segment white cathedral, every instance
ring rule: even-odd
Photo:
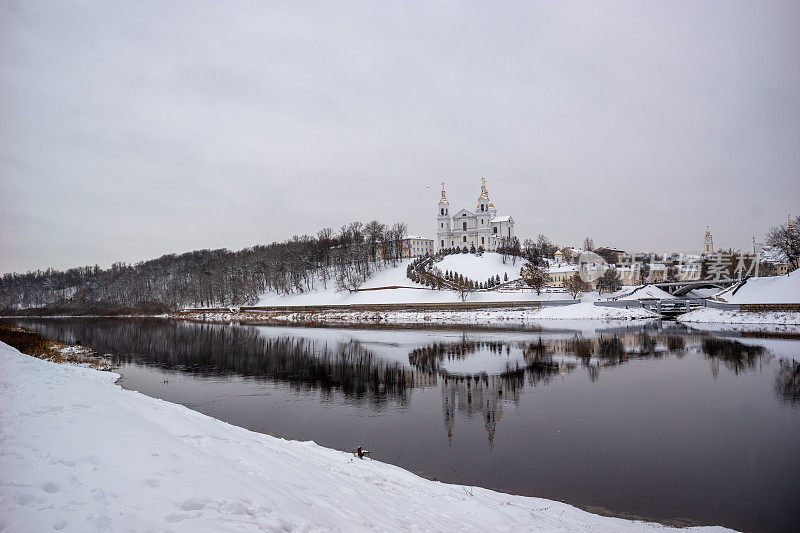
[[[481,192],[478,198],[475,213],[464,208],[451,217],[443,183],[437,221],[437,230],[436,251],[447,248],[482,247],[489,252],[495,250],[500,246],[504,239],[510,241],[514,236],[514,219],[510,216],[497,216],[497,210],[489,198],[486,186],[486,179],[482,178]]]

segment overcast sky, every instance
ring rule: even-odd
[[[706,224],[711,226],[717,247],[747,247],[770,227],[800,213],[800,5],[797,1],[579,2],[139,2],[49,2],[0,0],[0,272],[141,260],[201,248],[237,248],[284,239],[357,220],[406,221],[411,233],[435,237],[439,183],[446,180],[451,209],[474,208],[483,175],[499,214],[513,215],[520,238],[543,233],[559,244],[577,244],[588,234],[596,244],[647,250],[700,250]]]

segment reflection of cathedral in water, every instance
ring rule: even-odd
[[[442,407],[444,418],[444,424],[447,431],[449,443],[452,442],[456,413],[460,413],[471,419],[479,413],[483,420],[488,437],[489,445],[493,447],[496,425],[502,416],[503,401],[517,404],[519,400],[519,392],[513,388],[511,393],[504,394],[506,380],[497,375],[483,376],[457,376],[445,377],[441,382]]]
[[[418,348],[409,353],[409,360],[416,368],[440,375],[443,420],[451,444],[458,414],[472,420],[480,416],[487,434],[489,445],[493,447],[497,424],[502,417],[504,404],[518,405],[524,384],[534,386],[543,380],[548,381],[568,366],[550,361],[545,358],[541,341],[535,344],[522,342],[517,343],[473,341],[464,336],[460,342],[450,343],[439,343]],[[483,351],[496,357],[507,357],[513,353],[522,357],[526,363],[499,373],[452,374],[443,369],[441,364],[444,360],[463,359],[476,355]]]

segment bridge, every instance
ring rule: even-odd
[[[721,290],[739,282],[741,280],[727,279],[722,279],[718,280],[712,279],[706,279],[704,280],[694,280],[667,282],[653,283],[653,285],[666,291],[675,296],[683,296],[692,290],[696,289],[711,288],[715,288]]]
[[[624,308],[645,308],[663,317],[674,317],[681,314],[689,312],[700,307],[711,306],[728,309],[738,309],[739,306],[735,306],[715,305],[706,299],[700,298],[688,298],[676,297],[678,298],[662,299],[654,298],[635,300],[618,300],[600,301],[594,302],[594,306]]]

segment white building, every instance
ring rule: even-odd
[[[410,235],[403,238],[402,240],[376,247],[376,260],[383,260],[385,253],[397,253],[397,246],[399,243],[400,258],[412,258],[430,256],[434,255],[434,240],[425,237],[413,235]]]
[[[444,183],[442,183],[441,197],[438,208],[437,225],[436,251],[446,248],[482,247],[488,251],[496,250],[504,240],[511,241],[514,237],[514,219],[510,216],[497,216],[497,210],[490,200],[486,188],[486,179],[482,178],[481,192],[478,198],[475,213],[464,208],[451,217],[449,209],[449,203],[446,197]]]

